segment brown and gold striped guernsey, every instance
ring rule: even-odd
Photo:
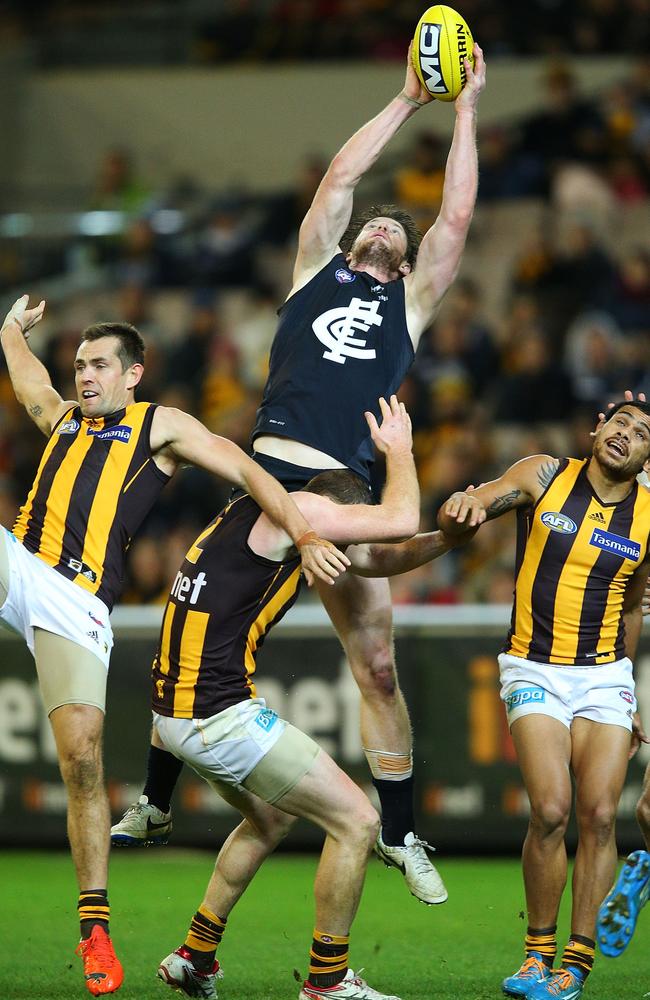
[[[256,696],[254,682],[257,652],[269,631],[285,614],[297,597],[301,569],[298,555],[283,562],[271,561],[253,552],[246,541],[261,509],[246,495],[229,503],[222,513],[201,533],[188,552],[175,580],[164,612],[160,643],[152,668],[152,708],[160,715],[181,718],[207,718],[237,703]]]
[[[518,510],[518,534],[515,594],[510,632],[504,652],[536,662],[587,666],[613,661],[625,656],[624,638],[623,603],[627,581],[646,556],[650,528],[650,492],[635,482],[626,498],[617,503],[603,503],[593,489],[586,475],[588,460],[569,459],[561,460],[557,473],[535,507]]]
[[[55,427],[43,454],[33,485],[14,525],[14,533],[27,549],[76,584],[96,595],[111,609],[123,586],[125,553],[133,536],[170,478],[155,466],[150,448],[150,429],[156,405],[141,401],[103,418],[85,419],[78,406],[67,411]]]

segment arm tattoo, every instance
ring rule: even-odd
[[[517,488],[505,494],[496,497],[486,511],[487,519],[491,519],[501,515],[516,506],[516,502],[521,495],[522,491]]]
[[[560,463],[556,460],[545,462],[537,472],[538,481],[544,490],[547,488],[556,473]]]
[[[31,416],[35,418],[41,416],[43,412],[43,408],[39,405],[35,404],[29,407],[29,412]]]

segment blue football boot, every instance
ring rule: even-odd
[[[536,983],[526,994],[526,1000],[575,1000],[582,996],[585,980],[574,968],[562,969],[551,970],[550,976],[542,981]]]
[[[521,967],[517,972],[502,981],[502,990],[508,996],[518,998],[526,998],[532,986],[550,976],[551,970],[537,953],[531,953],[527,957]]]
[[[603,954],[609,957],[616,957],[622,954],[632,938],[640,912],[650,896],[650,854],[642,849],[629,855],[622,867],[617,880],[600,907],[597,920],[597,941]]]

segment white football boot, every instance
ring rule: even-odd
[[[349,968],[344,979],[333,987],[319,987],[312,985],[309,981],[305,981],[297,1000],[318,1000],[323,998],[333,1000],[400,1000],[400,998],[393,995],[382,994],[372,988],[360,977],[360,973],[355,973]]]
[[[142,847],[152,845],[166,845],[172,829],[171,811],[165,814],[155,806],[149,803],[147,796],[141,795],[139,801],[128,808],[120,821],[111,828],[111,845],[122,847]]]
[[[195,968],[189,950],[182,946],[162,960],[157,971],[157,977],[172,988],[180,991],[191,997],[205,998],[203,1000],[218,1000],[216,985],[217,980],[223,978],[223,973],[216,958],[213,964],[211,973],[201,972]]]
[[[375,852],[388,868],[392,866],[401,870],[411,894],[427,905],[443,904],[448,898],[448,893],[438,872],[427,856],[427,850],[435,850],[425,842],[419,839],[411,832],[406,835],[403,846],[385,845],[380,832],[374,847]]]

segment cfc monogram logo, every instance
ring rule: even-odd
[[[349,305],[328,310],[317,318],[312,325],[315,334],[319,341],[328,348],[323,354],[323,358],[343,365],[348,357],[368,360],[376,358],[376,351],[372,348],[366,348],[366,340],[353,335],[359,332],[367,333],[371,326],[380,326],[383,318],[378,313],[379,301],[368,302],[353,296]]]

